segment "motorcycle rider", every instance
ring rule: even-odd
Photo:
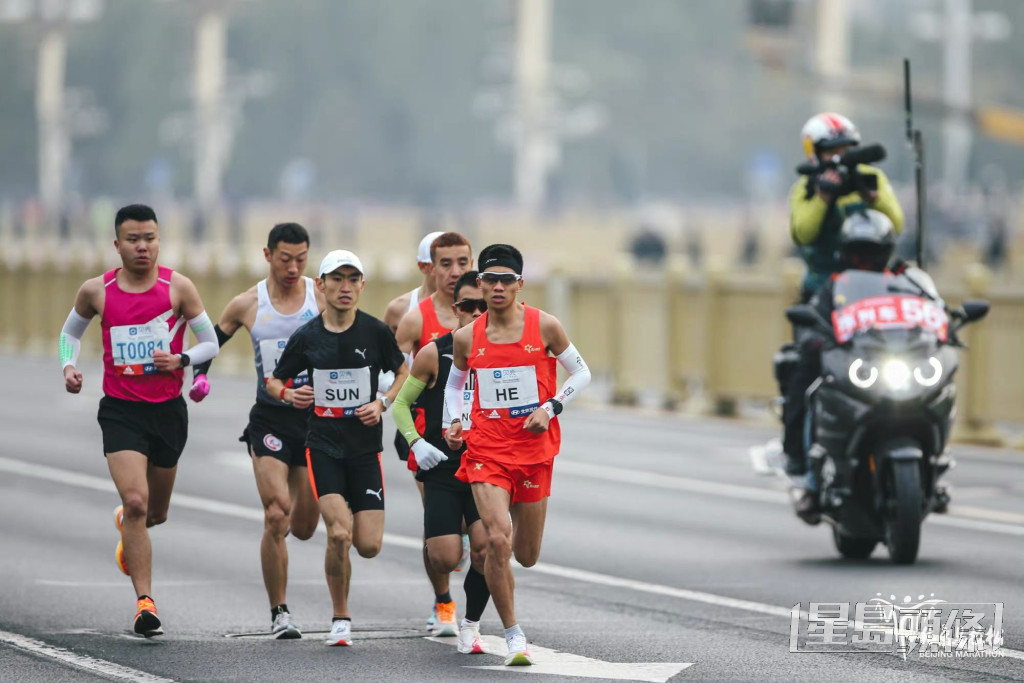
[[[866,164],[861,164],[844,175],[832,167],[816,175],[801,175],[790,190],[790,224],[791,236],[808,268],[802,284],[801,301],[806,303],[830,275],[840,270],[837,252],[840,227],[848,216],[866,209],[873,209],[887,215],[897,236],[902,230],[904,215],[887,177],[880,169]],[[801,133],[805,153],[809,162],[816,164],[845,152],[860,143],[861,137],[855,125],[847,117],[833,113],[820,113],[806,121]]]
[[[800,328],[797,333],[799,359],[789,380],[785,400],[785,429],[784,442],[789,460],[786,471],[791,474],[807,473],[805,490],[797,504],[797,514],[808,523],[815,523],[818,510],[817,482],[813,472],[809,472],[805,452],[806,391],[821,373],[821,351],[827,340],[819,331]],[[893,223],[886,214],[871,208],[853,214],[844,221],[836,237],[838,245],[837,270],[821,286],[809,302],[823,319],[831,324],[834,307],[833,298],[835,283],[843,277],[843,271],[857,269],[884,273],[895,249],[896,233]],[[801,461],[797,462],[795,456],[798,452]]]

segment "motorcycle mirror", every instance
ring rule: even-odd
[[[983,300],[969,300],[964,302],[962,308],[964,312],[964,319],[965,323],[979,320],[985,317],[989,311],[990,306],[988,302]]]
[[[820,329],[824,327],[831,331],[831,326],[828,326],[818,313],[813,306],[802,304],[792,306],[786,309],[786,313],[787,319],[796,326],[816,328]]]

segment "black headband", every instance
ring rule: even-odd
[[[487,270],[488,268],[501,266],[511,268],[517,274],[522,275],[522,263],[511,254],[505,253],[499,253],[492,256],[490,256],[480,264],[481,273]]]

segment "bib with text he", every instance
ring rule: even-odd
[[[273,373],[287,344],[288,339],[263,339],[259,343],[264,379],[265,384],[273,377]],[[308,384],[308,372],[304,370],[294,378],[286,381],[285,386],[290,387],[297,388]]]
[[[153,353],[157,350],[170,351],[170,333],[165,323],[148,323],[150,324],[114,326],[110,328],[111,351],[114,369],[117,375],[136,376],[152,374],[158,372],[153,359]]]
[[[363,367],[354,369],[314,369],[313,374],[314,398],[314,411],[317,416],[331,418],[354,417],[356,408],[372,401],[370,367]]]
[[[481,409],[495,411],[492,417],[501,417],[497,410],[508,410],[508,415],[513,418],[526,417],[540,406],[537,378],[535,366],[520,366],[508,368],[481,368],[477,370],[477,383],[479,394],[479,404]]]

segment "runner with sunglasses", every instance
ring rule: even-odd
[[[444,408],[444,390],[452,362],[453,335],[448,333],[421,348],[413,364],[411,375],[396,398],[394,409],[395,421],[411,448],[419,465],[416,477],[424,488],[424,531],[429,559],[435,574],[446,576],[459,565],[463,545],[461,540],[464,527],[468,531],[472,561],[464,582],[466,597],[465,617],[458,629],[458,652],[465,654],[479,654],[487,651],[479,633],[479,622],[490,595],[483,573],[486,540],[469,484],[455,478],[464,448],[450,449],[444,440],[443,431],[447,426]],[[461,275],[455,286],[455,303],[453,307],[460,328],[469,325],[487,310],[479,287],[476,270]],[[448,625],[455,623],[455,605],[448,595],[446,600],[438,602],[438,634],[456,635],[447,631]],[[421,406],[425,414],[424,428],[416,428],[410,409],[413,402]],[[472,374],[464,386],[464,392],[473,392],[474,382]],[[469,414],[462,417],[468,427]]]
[[[560,450],[560,430],[557,418],[565,405],[590,383],[591,373],[556,317],[516,301],[523,284],[523,257],[515,247],[497,243],[481,251],[479,280],[488,311],[474,323],[453,333],[453,363],[445,389],[445,406],[452,423],[445,436],[451,450],[462,449],[464,435],[467,448],[455,477],[470,484],[486,537],[485,577],[504,628],[508,650],[505,665],[532,665],[526,636],[517,621],[514,608],[514,579],[510,565],[511,554],[526,568],[535,565],[539,556],[550,489],[553,460]],[[472,429],[467,431],[462,423],[465,400],[464,386],[472,370],[477,378],[471,406]],[[569,374],[561,389],[556,389],[556,359]]]
[[[396,334],[396,339],[402,352],[413,357],[426,345],[456,328],[459,324],[454,311],[454,289],[458,280],[472,265],[472,250],[470,242],[463,236],[454,232],[447,232],[435,237],[429,248],[431,264],[430,268],[435,291],[401,319]],[[450,599],[448,573],[438,573],[429,559],[425,543],[423,553],[425,570],[435,595],[431,613],[427,620],[427,627],[436,635],[456,635],[455,606]],[[414,404],[412,412],[416,426],[421,433],[425,427],[423,410]],[[456,569],[460,572],[469,556],[468,536],[463,544],[463,558]],[[405,457],[409,471],[418,471],[415,454]],[[417,479],[417,486],[423,499],[423,482]]]

